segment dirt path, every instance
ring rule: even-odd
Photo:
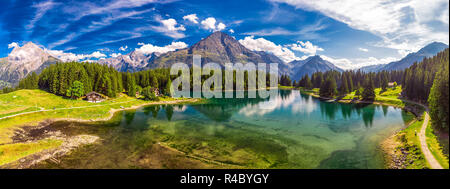
[[[428,147],[426,140],[426,129],[428,125],[429,119],[430,119],[428,114],[426,111],[425,114],[424,121],[419,134],[419,138],[421,147],[421,149],[425,157],[425,158],[430,165],[432,169],[443,169],[443,168],[435,158],[432,154]]]

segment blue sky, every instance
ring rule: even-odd
[[[112,57],[138,49],[144,52],[165,52],[189,46],[215,31],[223,31],[233,36],[249,49],[267,51],[286,61],[301,59],[313,55],[320,55],[343,68],[356,68],[361,66],[388,62],[399,59],[411,52],[416,51],[430,42],[437,41],[449,44],[449,6],[447,0],[430,0],[423,3],[419,0],[410,0],[392,1],[374,0],[361,2],[349,0],[334,1],[328,0],[305,1],[301,0],[236,0],[218,1],[196,0],[183,1],[169,0],[162,1],[152,0],[126,0],[70,1],[48,0],[36,1],[2,0],[0,4],[0,57],[5,57],[17,46],[21,46],[30,41],[39,45],[61,59],[74,60],[93,60]]]

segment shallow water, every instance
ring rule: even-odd
[[[293,90],[281,90],[276,97],[269,100],[259,99],[214,99],[210,104],[196,105],[168,105],[143,107],[136,110],[118,112],[110,122],[88,123],[61,122],[53,123],[51,127],[59,128],[69,135],[84,133],[99,135],[102,139],[101,143],[80,148],[69,155],[63,157],[58,165],[46,161],[36,168],[212,168],[223,167],[270,168],[384,168],[383,155],[379,147],[381,141],[404,126],[413,116],[397,108],[377,105],[359,105],[323,102]],[[157,146],[163,145],[185,153],[191,157],[222,163],[213,165],[204,161],[195,162],[180,153],[170,153]]]

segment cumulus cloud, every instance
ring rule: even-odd
[[[448,30],[442,28],[448,28],[448,16],[449,4],[448,0],[435,0],[432,2],[420,0],[387,1],[383,0],[360,1],[348,0],[337,1],[333,0],[317,0],[313,1],[305,0],[271,0],[272,2],[285,3],[295,7],[312,11],[317,11],[329,17],[344,23],[353,28],[370,32],[380,37],[383,40],[373,45],[402,50],[416,51],[427,44],[433,41],[439,41],[448,43],[449,39]],[[445,27],[440,24],[436,24],[436,22],[442,23]]]
[[[14,42],[13,42],[9,44],[8,45],[8,49],[13,48],[19,47],[18,43]]]
[[[111,57],[115,58],[122,55],[121,53],[114,53],[110,54]]]
[[[64,62],[73,61],[87,61],[88,58],[90,62],[91,61],[95,61],[96,60],[91,60],[91,58],[95,58],[100,59],[98,58],[103,58],[107,57],[106,55],[98,51],[96,51],[90,54],[81,54],[67,53],[61,50],[55,50],[43,49],[52,56],[57,58]]]
[[[201,24],[204,29],[215,31],[220,31],[226,28],[226,25],[222,23],[220,23],[216,25],[216,21],[217,22],[215,18],[213,17],[209,17],[205,19],[206,20],[201,21]]]
[[[235,31],[233,29],[229,29],[229,33],[233,34]]]
[[[226,28],[226,25],[222,23],[219,23],[217,26],[217,30],[220,31]]]
[[[184,15],[183,20],[188,20],[193,23],[198,24],[198,18],[196,14],[190,14],[185,16]]]
[[[118,49],[121,51],[126,51],[128,48],[127,44],[126,46],[122,46]]]
[[[183,25],[179,25],[175,19],[171,18],[167,19],[162,19],[159,15],[158,17],[157,15],[156,20],[162,24],[161,26],[154,26],[152,27],[153,29],[154,30],[161,33],[165,35],[176,39],[183,38],[185,37],[185,34],[181,32],[186,30],[184,26]]]
[[[208,17],[210,18],[207,18],[201,22],[202,25],[204,29],[213,30],[217,29],[216,28],[216,24],[215,26],[216,20],[216,19],[212,17]]]
[[[259,38],[255,39],[254,36],[248,36],[243,39],[239,40],[240,43],[247,48],[254,51],[263,51],[271,53],[276,56],[278,57],[285,62],[290,62],[294,60],[298,60],[301,58],[296,57],[294,53],[290,50],[287,48],[280,45],[276,45],[276,44],[270,41],[263,38]]]
[[[178,49],[183,49],[187,47],[188,46],[186,43],[182,42],[172,42],[171,44],[164,46],[157,46],[150,44],[139,43],[137,44],[141,46],[140,48],[136,48],[136,51],[143,54],[150,54],[155,52],[158,53],[164,53],[177,50]]]
[[[359,48],[357,49],[363,52],[368,52],[369,50],[365,48],[360,48],[362,47]]]
[[[172,31],[184,31],[186,30],[184,26],[182,25],[181,25],[177,27],[176,25],[178,25],[177,21],[175,19],[171,18],[166,20],[161,20],[161,23],[165,26],[167,30]]]
[[[301,52],[305,54],[311,55],[315,55],[317,52],[318,51],[324,51],[324,49],[312,44],[310,41],[302,42],[304,41],[297,41],[297,43],[295,44],[288,45],[291,49],[297,51]]]

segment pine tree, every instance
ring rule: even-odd
[[[374,89],[374,85],[372,79],[368,78],[366,80],[362,94],[362,99],[364,100],[373,101],[375,98],[376,97]]]
[[[310,79],[308,75],[306,75],[305,82],[305,88],[309,90],[311,90],[313,87],[312,81]]]
[[[170,78],[169,78],[166,84],[166,86],[164,90],[164,94],[167,96],[172,96],[172,92],[170,91],[174,91],[172,84],[172,82]]]
[[[127,75],[127,94],[132,97],[135,97],[136,95],[135,80],[133,75],[132,77],[132,74],[128,72]]]
[[[347,77],[344,75],[342,75],[342,80],[341,85],[339,89],[339,93],[340,95],[344,95],[348,93],[349,93],[348,84]]]
[[[323,97],[334,97],[337,93],[337,87],[336,82],[333,76],[328,76],[326,81],[322,84],[319,91],[319,95]]]
[[[449,119],[449,67],[448,62],[444,64],[444,68],[437,73],[434,80],[428,100],[431,120],[434,127],[437,128],[446,130],[448,133]]]

